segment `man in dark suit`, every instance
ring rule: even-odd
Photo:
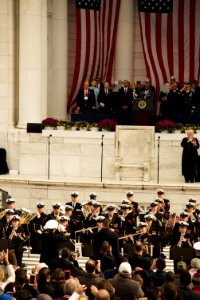
[[[99,254],[101,246],[104,241],[108,241],[112,248],[112,252],[114,257],[117,259],[119,256],[119,242],[117,233],[112,230],[114,229],[109,228],[110,222],[108,219],[104,219],[103,222],[103,227],[101,230],[94,234],[93,243],[93,254],[95,255]]]
[[[99,109],[100,113],[109,114],[111,113],[112,99],[112,91],[108,82],[105,82],[104,84],[104,88],[100,90],[98,97]]]
[[[124,86],[118,91],[117,98],[117,106],[116,110],[118,115],[117,120],[118,123],[124,125],[130,125],[131,123],[131,112],[133,100],[133,95],[132,90],[130,87],[130,83],[128,80],[124,80],[123,84]]]
[[[84,83],[83,89],[80,89],[76,99],[77,103],[77,107],[76,112],[79,113],[91,113],[95,108],[96,104],[94,90],[89,89],[89,83],[90,82],[86,81]]]

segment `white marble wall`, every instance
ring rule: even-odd
[[[88,178],[96,180],[100,178],[101,146],[101,132],[65,131],[58,131],[52,131],[51,145],[50,149],[51,153],[51,176],[59,178],[88,179]],[[48,151],[47,144],[47,137],[43,136],[49,131],[43,131],[43,135],[31,133],[29,134],[22,130],[13,129],[6,132],[0,132],[0,147],[5,147],[7,150],[9,169],[18,169],[21,175],[28,175],[47,176],[47,155]],[[182,150],[180,143],[185,134],[160,134],[160,182],[165,183],[184,182],[181,172],[181,164]],[[114,164],[116,152],[115,137],[115,133],[109,132],[104,132],[104,157],[103,176],[105,180],[111,179],[114,180],[115,176]],[[156,182],[157,178],[157,138],[158,134],[156,134],[152,161],[151,166],[151,181]],[[135,147],[142,147],[136,143]],[[131,183],[131,178],[128,179]]]
[[[0,147],[6,147],[8,156],[8,164],[10,169],[19,169],[19,175],[0,175],[0,188],[4,189],[10,192],[12,196],[16,197],[19,202],[20,207],[29,207],[33,210],[36,200],[43,199],[48,203],[48,208],[53,201],[59,201],[63,202],[68,199],[71,191],[76,190],[80,190],[80,198],[82,202],[88,199],[89,192],[96,191],[99,195],[99,200],[103,202],[113,202],[117,203],[123,199],[127,190],[134,190],[136,193],[136,199],[145,206],[156,197],[156,190],[158,186],[167,190],[168,196],[172,201],[173,210],[180,211],[183,207],[189,197],[193,196],[199,198],[200,187],[199,183],[191,184],[185,184],[181,172],[181,155],[182,151],[180,143],[185,134],[160,134],[160,185],[157,184],[157,140],[158,134],[155,135],[155,143],[154,154],[151,171],[152,178],[149,182],[133,181],[131,178],[123,181],[119,181],[115,180],[114,164],[115,160],[115,133],[109,132],[104,132],[104,154],[103,177],[103,183],[100,183],[100,168],[101,146],[101,132],[85,132],[43,131],[43,134],[29,134],[22,130],[13,129],[8,132],[0,133]],[[47,155],[48,151],[47,142],[47,137],[50,133],[54,136],[51,139],[51,174],[49,182],[47,179]],[[142,147],[136,143],[136,147]]]
[[[14,72],[16,64],[16,53],[17,37],[15,33],[15,26],[17,11],[17,7],[16,3],[12,0],[0,0],[0,131],[4,131],[10,126],[14,126],[14,116],[15,112],[14,99],[16,91],[15,88],[16,77]]]

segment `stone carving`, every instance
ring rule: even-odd
[[[151,178],[151,161],[153,156],[154,148],[154,127],[150,126],[117,126],[116,133],[116,146],[115,169],[115,177],[117,180],[126,179],[149,181]]]

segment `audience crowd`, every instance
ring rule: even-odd
[[[150,300],[181,300],[200,299],[200,251],[199,232],[199,212],[195,198],[191,198],[177,220],[170,213],[170,201],[166,198],[164,190],[158,189],[157,194],[158,198],[150,204],[149,210],[143,214],[142,209],[134,199],[134,192],[126,192],[127,199],[122,200],[121,209],[116,213],[116,205],[107,205],[103,211],[101,205],[96,200],[97,196],[94,192],[90,194],[90,199],[86,204],[78,202],[78,192],[72,192],[71,197],[71,202],[67,202],[64,209],[65,213],[61,213],[61,204],[53,204],[53,209],[51,213],[45,215],[43,202],[38,203],[36,213],[23,216],[23,212],[15,208],[15,201],[12,197],[7,199],[7,208],[1,212],[1,222],[0,231],[1,235],[0,248],[0,299],[34,300],[62,300],[66,299],[75,300],[127,300],[131,299]],[[40,253],[40,263],[36,264],[30,274],[22,263],[21,259],[23,248],[27,241],[26,227],[30,230],[30,240],[33,253]],[[166,258],[162,251],[163,246],[167,245],[176,249],[188,249],[188,256],[174,259],[174,271],[166,271]],[[80,267],[78,260],[78,253],[74,251],[74,246],[71,241],[81,241],[85,249],[92,243],[92,250],[83,268]],[[83,229],[75,230],[78,222],[82,218]],[[10,227],[9,234],[6,239],[5,226]],[[190,250],[194,251],[192,259],[189,255]],[[149,244],[153,244],[153,251]],[[169,225],[172,220],[173,226]],[[72,227],[68,229],[70,223]],[[21,257],[19,253],[21,249]]]

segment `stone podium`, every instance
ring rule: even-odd
[[[116,145],[115,168],[115,180],[125,180],[129,179],[136,181],[149,181],[151,178],[151,166],[152,160],[154,153],[154,143],[155,139],[154,134],[154,126],[117,126],[116,131]]]

